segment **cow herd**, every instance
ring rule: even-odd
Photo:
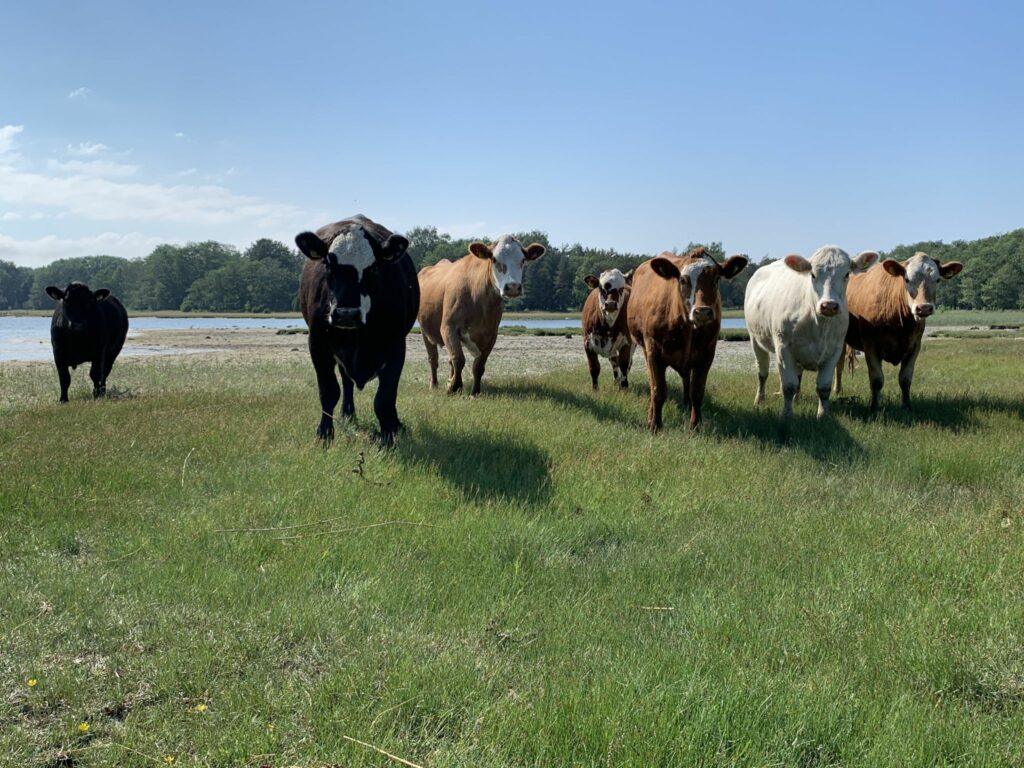
[[[409,240],[362,216],[354,216],[296,236],[296,245],[306,257],[298,301],[309,332],[308,345],[318,385],[321,411],[316,436],[328,444],[334,436],[334,411],[340,398],[342,418],[355,416],[353,389],[378,378],[374,407],[383,444],[392,444],[401,426],[395,403],[406,354],[406,337],[418,319],[430,369],[430,386],[437,387],[438,347],[446,347],[449,365],[448,392],[461,391],[467,350],[473,357],[471,394],[479,394],[487,360],[495,344],[505,299],[522,296],[524,264],[545,255],[544,245],[524,245],[505,234],[492,246],[474,241],[464,257],[416,270],[408,252]],[[764,402],[770,355],[775,355],[783,397],[782,417],[789,417],[805,370],[815,371],[819,419],[827,414],[833,384],[841,392],[842,367],[858,350],[864,353],[869,373],[872,410],[878,410],[883,380],[881,361],[900,365],[899,379],[904,407],[910,407],[910,387],[927,317],[933,313],[937,283],[962,271],[960,262],[941,263],[920,252],[904,263],[889,259],[873,267],[879,254],[868,250],[853,258],[837,246],[823,246],[809,260],[795,254],[758,269],[748,283],[743,311],[759,371],[755,404]],[[681,256],[666,252],[625,273],[615,268],[584,278],[591,291],[584,303],[582,321],[584,347],[594,390],[598,387],[601,356],[609,360],[617,386],[626,389],[634,350],[642,348],[649,377],[648,428],[659,431],[667,393],[666,374],[669,367],[680,375],[691,427],[697,427],[721,326],[720,280],[734,278],[749,264],[746,256],[733,256],[720,263],[701,246]],[[104,395],[107,377],[125,339],[129,322],[123,306],[104,289],[94,291],[74,282],[65,290],[45,289],[57,302],[50,331],[61,388],[61,401],[66,403],[71,367],[90,361],[94,397]]]

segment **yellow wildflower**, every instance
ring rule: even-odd
[[[83,722],[78,725],[79,732],[84,733],[89,732],[90,726],[87,722]]]
[[[164,762],[169,765],[173,764],[175,761],[175,757],[172,755],[165,755],[163,759]]]
[[[204,703],[199,703],[194,707],[194,711],[200,713],[204,713],[208,706]]]
[[[37,684],[37,680],[34,678],[32,678],[27,680],[27,686],[30,688],[34,688]]]

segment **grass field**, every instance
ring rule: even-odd
[[[832,420],[816,423],[810,387],[788,428],[779,426],[779,397],[754,410],[754,371],[712,371],[705,425],[698,434],[684,429],[675,377],[662,435],[645,432],[646,383],[637,371],[631,392],[591,391],[584,364],[531,379],[493,376],[478,399],[445,396],[406,376],[398,404],[408,430],[394,450],[380,454],[370,441],[372,384],[357,397],[358,419],[325,451],[311,441],[319,411],[308,361],[201,361],[184,357],[121,360],[110,379],[117,396],[94,403],[79,370],[69,405],[60,408],[51,365],[0,366],[0,763],[15,766],[178,766],[397,765],[345,736],[365,741],[421,766],[1021,766],[1024,762],[1024,349],[1020,340],[932,341],[917,364],[916,413],[899,412],[895,374],[888,368],[886,411],[871,419],[863,367],[853,376]]]

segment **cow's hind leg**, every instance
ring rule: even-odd
[[[457,393],[463,389],[463,380],[462,375],[466,360],[462,345],[459,331],[454,325],[447,325],[443,331],[444,343],[448,351],[450,370],[448,389],[448,393]]]
[[[619,353],[616,367],[614,369],[616,381],[620,389],[625,390],[629,388],[628,376],[631,366],[633,350],[633,345],[626,345]]]
[[[667,397],[666,370],[667,366],[654,349],[644,349],[647,363],[650,391],[648,418],[648,427],[653,432],[659,431],[662,427],[662,416],[664,403]]]
[[[438,385],[437,372],[439,363],[438,346],[428,339],[425,333],[421,333],[426,350],[430,372],[430,387],[435,389]]]
[[[405,359],[405,341],[403,337],[400,344],[396,345],[386,364],[379,374],[378,378],[379,384],[374,400],[374,411],[379,423],[381,444],[386,447],[394,444],[395,436],[402,428],[397,411],[397,394],[399,382]]]
[[[877,412],[880,407],[881,392],[884,385],[884,373],[882,367],[882,361],[876,350],[872,346],[865,344],[864,355],[868,370],[868,375],[871,395],[870,400],[870,411]]]
[[[754,404],[756,406],[762,404],[765,399],[765,390],[769,369],[769,352],[761,347],[756,343],[752,343],[753,351],[757,362],[758,370],[758,384]]]

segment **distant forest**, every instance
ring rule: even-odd
[[[48,284],[61,287],[76,280],[95,288],[106,287],[134,311],[156,310],[269,312],[296,310],[298,283],[304,257],[292,248],[275,240],[259,239],[242,253],[232,246],[210,241],[176,245],[160,245],[144,258],[129,259],[100,255],[62,259],[35,270],[0,260],[0,310],[50,308],[54,303],[43,291]],[[899,246],[882,256],[904,260],[920,249],[943,261],[956,260],[965,263],[964,273],[940,286],[939,307],[963,309],[1024,309],[1024,228],[1009,233],[972,241],[926,242]],[[588,292],[582,277],[610,268],[630,269],[656,254],[621,253],[612,249],[590,248],[579,244],[554,246],[542,231],[517,234],[522,243],[539,242],[548,248],[546,256],[524,268],[525,296],[506,304],[510,310],[577,311]],[[418,268],[446,258],[453,260],[465,255],[472,239],[454,239],[432,227],[417,227],[405,233],[410,241],[409,253]],[[721,283],[724,306],[742,307],[746,285],[754,271],[770,261],[752,264],[734,280]],[[719,242],[704,244],[717,259],[727,257]]]

